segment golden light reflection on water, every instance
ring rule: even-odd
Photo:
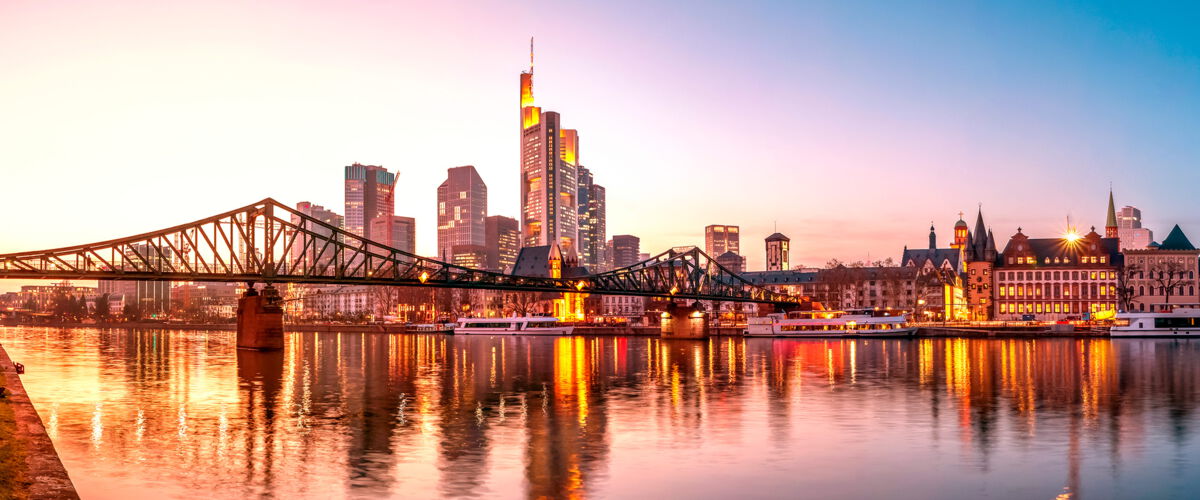
[[[86,498],[185,498],[198,489],[229,498],[271,494],[290,497],[392,496],[571,497],[733,497],[745,492],[737,478],[754,477],[756,492],[799,487],[817,497],[891,496],[885,485],[903,478],[912,497],[946,497],[957,486],[1003,498],[1006,484],[1020,484],[1027,496],[1051,497],[1065,491],[1120,491],[1116,478],[1148,489],[1195,485],[1186,466],[1200,461],[1193,446],[1200,389],[1200,343],[1172,341],[918,339],[914,340],[798,340],[719,338],[696,342],[624,337],[464,337],[294,333],[280,353],[236,352],[229,333],[2,328],[0,343],[30,369],[24,380],[63,459]],[[1148,470],[1160,470],[1153,481],[1137,482]],[[865,469],[878,480],[859,481]]]

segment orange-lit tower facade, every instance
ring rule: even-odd
[[[544,111],[533,102],[533,48],[531,39],[529,71],[520,74],[520,198],[521,246],[538,246],[558,244],[565,253],[574,249],[578,236],[578,198],[577,194],[578,136],[576,130],[562,129],[560,114],[550,111]]]
[[[960,212],[960,217],[954,226],[953,239],[953,243],[950,245],[952,249],[962,250],[967,246],[969,238],[969,230],[968,225],[963,218],[964,213]]]

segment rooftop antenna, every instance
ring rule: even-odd
[[[530,41],[530,74],[533,74],[534,68],[534,37],[531,36]]]

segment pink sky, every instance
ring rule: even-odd
[[[1100,14],[1065,10],[1022,25],[1018,13],[936,12],[895,23],[873,9],[787,5],[486,3],[474,4],[371,2],[195,2],[15,2],[0,3],[0,161],[5,215],[0,221],[0,253],[97,241],[178,224],[271,196],[288,204],[308,200],[342,212],[342,166],[358,161],[400,171],[397,214],[418,217],[418,252],[435,254],[435,193],[448,167],[474,164],[489,187],[489,213],[517,216],[518,73],[527,66],[528,36],[537,36],[537,104],[563,114],[565,126],[580,130],[582,162],[608,190],[608,233],[640,235],[644,252],[703,242],[704,225],[740,224],[750,270],[763,268],[763,239],[776,228],[792,238],[792,264],[821,265],[827,260],[897,257],[904,245],[924,246],[931,219],[945,242],[959,210],[972,222],[979,202],[1002,244],[1018,225],[1034,236],[1058,235],[1070,214],[1080,227],[1102,226],[1108,185],[1117,182],[1117,204],[1137,204],[1160,239],[1174,222],[1200,231],[1200,219],[1179,203],[1194,185],[1195,53],[1109,27]]]

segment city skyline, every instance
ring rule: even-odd
[[[898,258],[896,247],[922,245],[930,218],[946,243],[957,213],[983,204],[997,238],[1008,238],[1021,225],[1027,234],[1049,237],[1062,233],[1065,214],[1080,228],[1104,226],[1106,186],[1115,184],[1116,204],[1146,211],[1145,226],[1163,235],[1175,223],[1194,233],[1200,221],[1186,203],[1188,168],[1198,154],[1189,141],[1197,132],[1197,41],[1166,18],[1129,17],[1078,7],[1002,11],[951,9],[944,16],[995,28],[998,41],[946,49],[967,36],[927,15],[888,27],[851,7],[807,7],[811,22],[790,6],[777,4],[773,22],[708,5],[681,14],[677,39],[665,39],[640,21],[627,26],[630,46],[601,47],[604,28],[617,25],[616,11],[598,10],[578,38],[536,22],[573,13],[554,8],[502,29],[473,33],[459,41],[422,27],[403,37],[436,41],[444,49],[436,54],[401,43],[339,29],[316,38],[345,36],[329,49],[296,55],[286,51],[318,42],[302,40],[328,8],[299,8],[275,30],[204,45],[211,29],[230,29],[280,11],[267,5],[248,9],[240,21],[219,16],[230,8],[147,10],[122,18],[123,7],[82,6],[70,13],[34,5],[7,5],[0,19],[34,19],[30,23],[1,22],[0,39],[29,50],[0,55],[15,75],[0,84],[0,103],[25,120],[0,125],[11,146],[0,149],[9,179],[0,193],[16,205],[41,209],[0,223],[3,253],[98,241],[179,224],[271,195],[292,207],[300,200],[335,208],[342,204],[337,171],[358,161],[399,172],[395,214],[417,218],[417,253],[436,256],[435,189],[449,167],[474,164],[491,190],[486,214],[519,217],[512,138],[512,75],[523,69],[529,34],[538,38],[538,97],[587,135],[589,161],[607,187],[608,233],[637,235],[651,254],[676,246],[703,244],[703,227],[718,222],[742,226],[747,269],[763,269],[762,239],[777,230],[793,239],[791,264],[817,266],[832,258],[847,260]],[[834,60],[782,34],[780,26],[799,25],[821,47],[838,46],[837,28],[855,20],[886,30]],[[888,48],[901,62],[913,62],[923,48],[939,48],[914,68],[873,60],[883,41],[920,31],[935,21],[938,29]],[[399,8],[358,5],[335,13],[338,20],[373,25],[376,15],[394,21]],[[697,33],[725,13],[733,22],[718,31],[732,36],[759,27],[766,34],[718,43]],[[1011,49],[1018,21],[1037,13],[1031,37]],[[1113,62],[1099,61],[1079,53],[1088,41],[1105,45]],[[56,39],[46,26],[75,31],[100,47]],[[728,131],[727,123],[758,123],[761,114],[769,132]],[[310,73],[319,66],[346,71],[353,83]],[[431,96],[439,111],[402,100],[394,94]],[[204,29],[168,30],[190,13]],[[927,192],[938,196],[913,196],[894,207],[894,191]],[[1145,76],[1134,82],[1117,67],[1126,62]],[[755,164],[742,175],[731,177],[727,164]],[[1047,43],[1049,54],[1018,53],[1036,43]],[[868,84],[880,76],[899,80],[891,89]],[[1066,56],[1070,65],[1049,68],[1051,56]],[[46,183],[45,171],[54,171],[69,182]],[[685,67],[707,68],[710,82]],[[89,219],[99,208],[107,214],[101,224]],[[428,14],[440,18],[461,14],[451,9]],[[975,85],[984,77],[999,78],[998,84]],[[846,189],[813,189],[813,185],[841,185]],[[865,174],[878,182],[854,183]]]

